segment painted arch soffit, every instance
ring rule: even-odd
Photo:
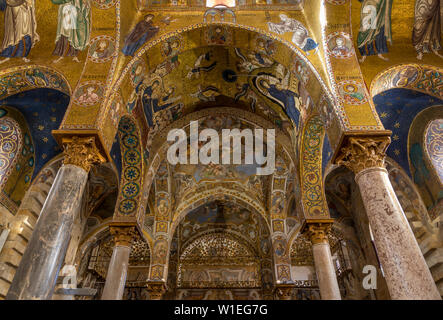
[[[272,55],[274,60],[282,65],[291,66],[295,73],[304,80],[309,91],[310,98],[315,105],[324,101],[329,105],[333,106],[330,92],[320,75],[309,60],[293,45],[270,34],[251,27],[237,26],[230,24],[212,24],[208,23],[193,25],[161,36],[150,42],[137,52],[135,56],[126,65],[110,91],[123,97],[123,101],[130,101],[134,93],[134,74],[140,64],[145,74],[152,72],[160,65],[173,62],[180,54],[196,48],[211,46],[225,46],[229,48],[237,47],[241,50],[248,51],[257,47],[257,41],[264,44],[263,39],[273,44]],[[232,36],[230,43],[214,44],[204,38],[206,33],[215,28],[220,28]],[[115,97],[111,95],[104,104],[110,105]],[[195,60],[187,66],[193,69]],[[106,141],[112,141],[106,137]],[[335,126],[340,128],[340,124]],[[198,88],[194,88],[196,92]]]
[[[377,74],[371,84],[371,95],[373,97],[386,91],[397,88],[408,89],[421,92],[440,99],[443,99],[443,67],[412,63],[410,64],[402,64],[394,66]]]

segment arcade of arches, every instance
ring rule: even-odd
[[[0,148],[0,299],[136,299],[175,299],[182,300],[219,299],[350,300],[398,299],[437,300],[443,295],[443,55],[441,44],[443,9],[439,0],[168,0],[0,0]],[[268,157],[274,151],[276,163],[269,175],[258,175],[263,166],[244,152],[238,164],[172,162],[168,156],[170,131],[181,128],[189,138],[192,124],[221,137],[224,129],[268,132],[259,141]],[[204,140],[196,141],[197,151],[191,148],[192,138],[183,152],[188,156],[208,149]],[[210,149],[211,156],[227,152],[218,145]],[[246,151],[247,136],[237,140]],[[274,129],[275,145],[270,142],[270,129]]]

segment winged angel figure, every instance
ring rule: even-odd
[[[279,34],[283,34],[289,32],[293,32],[293,35],[291,41],[299,47],[309,55],[313,49],[315,54],[318,50],[318,44],[309,36],[309,32],[303,24],[297,20],[288,17],[284,14],[280,14],[279,16],[282,21],[278,23],[268,22],[268,27],[270,31]]]

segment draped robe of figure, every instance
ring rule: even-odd
[[[4,36],[0,56],[8,58],[17,57],[27,57],[29,54],[31,49],[39,39],[39,35],[37,33],[37,25],[35,13],[35,5],[34,0],[0,0],[0,10],[5,12],[5,23]]]
[[[136,51],[145,43],[156,35],[160,28],[153,25],[152,21],[147,22],[146,20],[143,20],[138,23],[125,39],[125,43],[122,52],[127,56],[133,56]]]
[[[84,50],[89,43],[91,26],[90,6],[88,0],[51,0],[54,4],[59,5],[58,20],[58,25],[56,39],[56,43],[53,55],[62,57],[67,56],[76,57],[80,51]]]
[[[441,49],[441,7],[440,0],[416,0],[415,7],[415,18],[412,36],[412,43],[418,53],[429,53],[433,51],[437,51]]]
[[[361,13],[361,19],[360,28],[357,39],[357,45],[361,55],[364,56],[383,54],[388,52],[387,41],[392,42],[391,17],[392,0],[358,0],[362,2]]]

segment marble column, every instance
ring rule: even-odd
[[[166,285],[164,281],[150,280],[149,279],[147,284],[149,295],[149,300],[161,300],[163,295],[166,291]]]
[[[389,137],[374,137],[370,138],[349,138],[348,145],[343,148],[338,158],[338,164],[343,164],[356,174],[355,179],[359,187],[373,235],[375,245],[380,262],[385,274],[387,285],[392,299],[401,300],[409,299],[418,300],[441,300],[440,296],[428,267],[392,187],[387,172],[384,167],[385,151],[390,141]]]
[[[129,263],[129,259],[131,248],[131,243],[135,233],[134,227],[111,227],[110,231],[115,240],[115,244],[112,256],[108,268],[105,285],[101,299],[104,300],[121,300],[123,297]]]
[[[328,234],[330,230],[330,223],[314,223],[308,225],[308,234],[312,242],[313,256],[320,293],[322,300],[341,300],[341,297],[337,279],[332,259],[328,238]]]
[[[97,150],[94,138],[85,138],[74,137],[63,140],[64,150],[64,164],[59,170],[42,209],[38,220],[6,297],[10,300],[33,300],[50,299],[53,293],[57,277],[65,256],[71,235],[71,231],[84,191],[87,182],[89,169],[93,164],[103,162],[104,159]]]

